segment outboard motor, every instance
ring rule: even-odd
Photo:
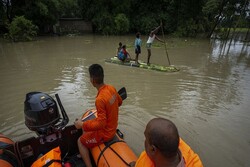
[[[26,98],[24,104],[25,123],[27,127],[31,130],[36,132],[39,136],[47,136],[54,133],[59,132],[66,126],[69,120],[67,115],[63,107],[59,98],[58,94],[55,95],[59,106],[60,107],[63,118],[60,117],[60,114],[55,100],[47,94],[40,92],[31,92],[27,94],[26,93]]]

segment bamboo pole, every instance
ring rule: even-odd
[[[163,37],[164,42],[165,50],[167,57],[169,65],[170,66],[171,65],[170,61],[167,50],[166,42],[164,34],[163,25],[161,20],[161,26]]]

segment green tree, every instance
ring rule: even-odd
[[[117,33],[120,34],[124,34],[128,32],[129,30],[129,21],[125,14],[121,13],[122,14],[118,14],[115,18],[115,28]]]
[[[34,1],[28,1],[27,5],[26,6],[25,15],[28,19],[33,21],[33,23],[39,27],[40,32],[51,32],[52,30],[52,26],[57,23],[59,18],[60,18],[61,12],[60,4],[58,0],[36,0]]]
[[[249,4],[249,0],[224,0],[220,1],[214,0],[208,0],[204,6],[203,7],[204,18],[206,18],[207,22],[206,26],[208,34],[208,38],[212,36],[212,34],[216,33],[220,35],[220,37],[224,37],[227,38],[229,34],[232,27],[237,27],[241,20],[241,24],[243,24],[247,22],[247,18],[243,19],[245,17],[241,17],[247,12],[245,12],[246,8]],[[220,29],[223,28],[223,31]]]
[[[59,0],[60,6],[60,13],[61,11],[60,17],[67,18],[81,17],[80,7],[79,6],[77,1],[73,0]]]
[[[5,14],[6,14],[5,10],[6,12],[6,7],[4,3],[3,4],[3,0],[0,4],[0,34],[7,32],[7,30],[5,26],[6,22],[7,22],[7,18]]]
[[[3,16],[2,14],[1,17],[2,19],[3,17],[8,19],[9,23],[10,23],[15,16],[22,15],[24,14],[24,9],[25,3],[24,1],[26,0],[1,0],[0,3],[0,11],[3,12]]]
[[[23,15],[39,27],[40,32],[48,32],[52,30],[52,26],[57,23],[60,17],[81,17],[86,20],[92,22],[94,31],[104,34],[121,34],[129,32],[132,33],[139,31],[143,34],[148,34],[150,30],[157,26],[163,21],[164,26],[164,32],[176,34],[182,36],[195,36],[199,33],[207,33],[209,37],[217,30],[221,28],[226,28],[225,34],[229,34],[231,28],[234,28],[238,26],[244,27],[249,25],[245,16],[245,11],[249,4],[249,0],[188,0],[190,1],[182,0],[128,0],[124,1],[110,0],[30,0],[1,0],[0,9],[0,13],[5,15],[0,18],[8,20],[10,24],[14,16],[19,16]],[[235,13],[241,13],[238,17]]]
[[[37,27],[29,20],[28,20],[23,16],[17,16],[19,17],[15,17],[11,23],[8,28],[9,29],[9,33],[7,34],[7,38],[8,37],[14,41],[29,41],[34,39],[34,38],[37,34]]]
[[[81,14],[84,19],[92,22],[93,26],[95,32],[99,32],[103,34],[113,34],[120,33],[117,26],[119,26],[117,21],[116,20],[117,23],[115,23],[115,19],[117,19],[118,14],[123,13],[129,21],[129,14],[132,9],[130,7],[130,0],[125,1],[107,0],[106,1],[100,0],[85,0],[83,1],[79,0],[78,3],[81,9]]]
[[[115,34],[115,24],[113,16],[107,12],[102,14],[100,12],[99,15],[101,17],[94,17],[92,21],[93,23],[94,24],[95,24],[97,29],[95,29],[99,32],[100,32],[105,35]]]
[[[173,26],[177,28],[174,30],[176,34],[178,34],[182,36],[196,36],[197,33],[203,32],[204,28],[203,29],[202,18],[202,12],[203,0],[191,0],[187,1],[183,0],[176,0],[178,1],[174,1],[172,5],[174,8],[174,13],[171,13],[172,22],[175,20],[176,25],[175,26]]]

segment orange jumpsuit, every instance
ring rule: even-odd
[[[181,151],[184,158],[186,167],[203,167],[202,161],[201,161],[199,157],[190,147],[187,143],[186,143],[180,138],[179,148]]]
[[[84,122],[82,127],[84,131],[84,132],[80,139],[83,145],[84,145],[89,148],[91,148],[104,142],[109,140],[114,137],[118,124],[118,115],[119,107],[122,103],[122,100],[120,96],[114,87],[110,85],[103,85],[98,91],[96,98],[95,104],[97,112],[97,118],[92,120],[89,120]]]
[[[180,138],[179,147],[179,149],[181,152],[185,162],[185,166],[188,167],[203,167],[203,165],[199,157],[184,141]],[[147,155],[145,151],[143,151],[140,156],[136,162],[136,163],[135,167],[155,167],[153,162],[151,160]]]

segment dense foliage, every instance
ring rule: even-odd
[[[33,39],[37,34],[37,26],[33,25],[31,21],[24,18],[24,16],[18,16],[20,17],[15,17],[11,23],[8,28],[10,33],[6,34],[6,38],[9,38],[13,40],[14,41],[28,41],[33,40]]]
[[[52,26],[56,24],[59,18],[82,18],[85,20],[92,22],[94,32],[105,34],[117,34],[134,33],[139,31],[143,34],[148,34],[151,29],[163,22],[164,27],[164,31],[167,34],[174,34],[180,36],[190,36],[195,37],[197,34],[206,33],[209,38],[215,31],[219,32],[223,28],[225,31],[224,35],[227,35],[231,28],[235,29],[237,27],[245,28],[249,29],[250,22],[250,18],[249,14],[250,10],[250,4],[249,0],[164,0],[127,0],[125,1],[109,0],[29,0],[0,0],[0,31],[4,31],[8,24],[10,24],[16,16],[23,16],[32,21],[35,25],[39,27],[39,32],[43,33],[52,31]]]

